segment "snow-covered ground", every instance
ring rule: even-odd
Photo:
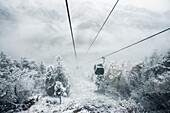
[[[62,102],[63,103],[59,104],[59,100],[58,98],[50,97],[44,97],[40,98],[40,100],[28,110],[23,112],[24,113],[42,113],[40,112],[47,113],[71,113],[75,110],[80,110],[80,113],[99,113],[101,112],[106,113],[110,113],[120,111],[120,106],[118,109],[118,102],[110,97],[108,97],[104,95],[97,92],[97,88],[94,82],[90,81],[85,73],[84,73],[80,70],[82,69],[78,70],[77,69],[76,73],[72,74],[70,78],[71,83],[71,88],[69,97],[64,97],[62,98]]]

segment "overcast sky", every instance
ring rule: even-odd
[[[84,59],[84,54],[102,24],[116,1],[117,0],[68,0],[70,9],[76,46],[77,48],[78,60],[84,60],[88,61],[102,56],[134,42],[167,28],[170,27],[170,0],[120,0],[119,2],[90,51],[88,57]],[[55,56],[59,55],[62,56],[66,64],[70,65],[75,63],[75,61],[72,44],[65,5],[65,0],[0,0],[0,51],[3,51],[7,54],[14,58],[18,59],[22,56],[28,57],[30,59],[34,59],[39,62],[43,61],[47,64],[53,64]],[[148,56],[156,49],[161,53],[165,53],[169,49],[170,41],[170,31],[167,32],[136,46],[109,57],[106,61],[119,61],[124,60],[134,62],[136,62],[142,59],[146,56]]]

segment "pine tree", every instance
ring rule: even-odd
[[[170,52],[169,50],[167,54],[164,58],[163,56],[162,63],[160,63],[162,67],[165,71],[170,71]]]
[[[13,109],[17,109],[15,104],[21,104],[25,101],[30,97],[34,95],[43,93],[43,87],[46,85],[43,85],[45,81],[44,80],[43,76],[45,73],[41,70],[44,74],[39,74],[39,70],[40,71],[35,61],[30,61],[25,58],[21,58],[21,61],[19,62],[10,58],[5,54],[2,51],[0,54],[0,112],[6,112],[9,110]],[[38,75],[42,75],[41,77]]]
[[[57,81],[61,82],[63,86],[66,90],[65,93],[65,95],[66,97],[69,92],[69,86],[70,88],[68,80],[67,76],[68,78],[68,73],[66,71],[65,67],[64,67],[62,58],[59,56],[57,56],[56,59],[56,64],[54,69],[54,73],[58,76],[55,77],[55,81]]]
[[[154,51],[149,59],[149,66],[151,67],[159,63],[160,57],[160,55],[158,55],[158,51],[156,50],[154,50]]]
[[[57,96],[60,100],[60,105],[61,103],[61,96],[66,95],[64,94],[66,90],[62,84],[62,83],[58,81],[55,83],[54,90],[54,96]]]
[[[68,81],[68,77],[67,79],[68,74],[67,74],[62,62],[63,62],[62,58],[59,56],[57,57],[56,58],[56,64],[54,68],[51,66],[47,69],[46,80],[46,90],[48,95],[50,96],[55,96],[60,97],[56,95],[54,95],[55,93],[56,82],[57,83],[61,83],[62,85],[65,89],[62,96],[67,96],[69,92],[69,86],[70,88]]]
[[[49,96],[53,96],[54,94],[54,87],[55,83],[54,74],[53,75],[54,71],[53,73],[53,68],[51,65],[48,69],[47,67],[46,80],[46,91]]]
[[[12,61],[7,55],[2,52],[0,54],[0,112],[3,111],[4,111],[8,110],[9,106],[10,108],[14,105],[10,103],[13,102],[17,101],[16,100],[16,96],[14,90],[14,86],[16,78],[17,77],[13,76],[13,72],[15,71],[15,67]]]
[[[39,73],[41,74],[45,74],[46,72],[46,67],[42,61],[39,66]]]

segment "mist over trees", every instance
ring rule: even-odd
[[[101,80],[94,81],[94,85],[96,81],[99,87],[98,92],[102,92],[101,95],[106,95],[115,99],[124,112],[168,112],[170,107],[170,102],[169,104],[170,96],[170,51],[165,55],[159,55],[155,50],[152,55],[139,62],[132,66],[129,66],[124,62],[120,64],[111,63],[106,67],[106,71],[104,75]],[[68,78],[69,74],[66,70],[61,57],[57,56],[55,60],[55,65],[47,66],[42,62],[38,63],[23,57],[18,61],[11,58],[7,55],[1,51],[0,56],[0,112],[18,112],[29,109],[32,106],[38,101],[38,96],[45,97],[49,97],[47,96],[58,98],[58,102],[56,103],[61,103],[62,98],[69,97],[70,86],[70,82]]]

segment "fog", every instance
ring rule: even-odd
[[[160,31],[169,27],[170,27],[170,0],[120,0],[118,4],[92,47],[87,57],[83,57],[88,48],[110,11],[116,1],[117,0],[78,0],[68,0],[70,9],[75,40],[78,57],[78,62],[84,62],[93,60],[128,45]],[[74,56],[71,37],[69,27],[65,4],[65,0],[0,0],[0,51],[2,51],[14,58],[19,59],[22,55],[30,59],[34,59],[38,62],[43,61],[47,64],[53,64],[55,56],[59,55],[63,57],[65,64],[71,66],[76,64]],[[105,60],[110,61],[120,61],[124,60],[134,62],[144,59],[145,56],[149,56],[155,49],[160,53],[163,54],[169,49],[170,41],[170,31],[166,32],[166,33],[159,35],[154,38],[135,46],[109,57]]]

